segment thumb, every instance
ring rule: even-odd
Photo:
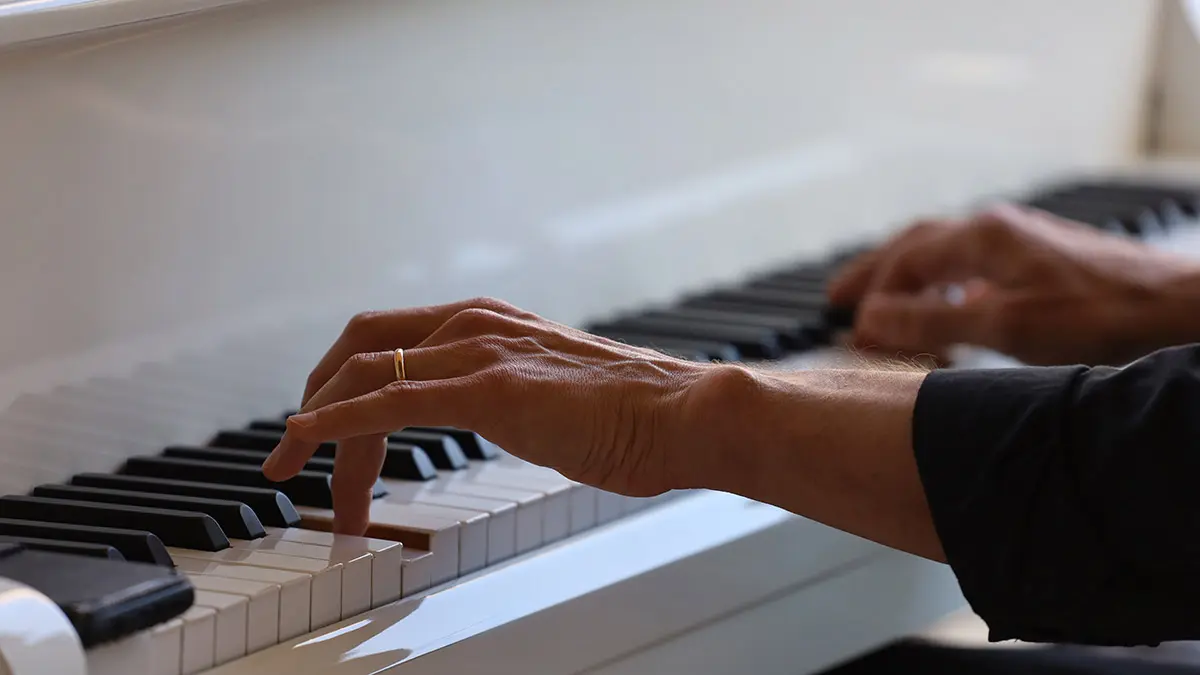
[[[956,344],[988,345],[989,326],[993,323],[998,306],[994,296],[984,296],[963,304],[953,304],[940,297],[924,294],[918,295],[877,293],[867,297],[857,313],[855,330],[857,341],[891,349],[913,352],[927,352],[940,353],[947,347]]]

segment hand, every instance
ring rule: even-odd
[[[906,352],[928,352],[942,356],[951,344],[968,344],[993,349],[1033,365],[1121,363],[1167,345],[1194,340],[1197,324],[1181,295],[1191,295],[1197,274],[1196,264],[1130,240],[1104,234],[1091,227],[1042,212],[1004,205],[967,219],[923,221],[903,231],[882,246],[853,260],[830,285],[830,302],[835,305],[858,306],[854,331],[856,344]],[[946,291],[957,284],[960,297]]]
[[[551,322],[496,300],[483,299],[439,306],[364,314],[354,318],[310,375],[299,414],[290,418],[283,439],[262,467],[268,479],[279,481],[296,475],[323,441],[338,441],[333,481],[335,532],[359,534],[367,527],[371,488],[383,465],[385,434],[409,426],[450,426],[472,430],[529,462],[553,468],[572,480],[631,496],[652,496],[678,486],[673,456],[695,449],[698,425],[687,420],[686,402],[705,375],[723,366],[685,361],[598,337]],[[395,381],[394,348],[404,348],[406,381]]]

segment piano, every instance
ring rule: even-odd
[[[1182,7],[1139,0],[786,2],[782,0],[409,2],[377,0],[0,0],[0,562],[0,673],[168,675],[366,675],[370,673],[813,673],[925,628],[966,607],[949,570],[744,498],[703,491],[638,500],[598,491],[521,461],[466,429],[408,429],[394,435],[366,537],[329,534],[328,451],[288,484],[267,484],[257,470],[314,363],[349,318],[361,310],[493,295],[570,324],[689,358],[741,360],[787,369],[860,364],[835,345],[851,315],[823,304],[820,288],[838,262],[920,215],[963,213],[992,198],[1016,199],[1127,235],[1188,250],[1199,235],[1200,174],[1161,122],[1189,109],[1165,57],[1190,48],[1165,39]],[[988,367],[1004,357],[965,349],[952,367]]]

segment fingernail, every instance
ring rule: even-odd
[[[315,420],[313,413],[303,413],[288,417],[287,423],[303,428],[311,427]]]

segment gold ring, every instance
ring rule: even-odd
[[[406,379],[404,352],[403,348],[396,348],[394,351],[394,364],[395,376],[397,381],[402,381]]]

